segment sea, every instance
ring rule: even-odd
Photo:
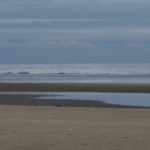
[[[42,83],[69,82],[82,83],[80,82],[88,83],[92,82],[93,83],[141,83],[150,84],[150,63],[137,63],[135,64],[43,64],[21,65],[0,65],[0,82],[25,82]],[[20,94],[22,95],[27,94],[31,95],[31,94],[35,95],[39,98],[44,100],[45,98],[50,100],[55,98],[61,100],[65,99],[70,100],[91,100],[102,101],[109,104],[114,104],[131,106],[150,107],[150,93],[100,93],[102,92],[97,93],[87,92],[89,93],[81,92],[42,92],[44,93],[39,92],[35,93],[35,92],[29,93],[31,92],[1,92],[0,94],[16,94],[16,95]]]
[[[138,63],[134,64],[48,64],[16,65],[0,65],[0,82],[37,82],[41,83],[56,82],[86,82],[107,83],[150,83],[150,63],[145,63],[143,64]]]

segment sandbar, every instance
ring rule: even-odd
[[[142,83],[18,83],[12,82],[10,83],[0,83],[0,91],[3,92],[17,92],[21,91],[30,92],[120,92],[144,93],[150,93],[150,84]]]

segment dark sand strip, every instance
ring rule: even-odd
[[[34,106],[48,106],[65,107],[96,107],[113,108],[150,108],[150,107],[138,106],[119,105],[115,104],[109,104],[102,101],[86,100],[74,100],[76,99],[71,100],[59,99],[39,99],[40,95],[36,95],[20,94],[22,95],[14,94],[0,94],[0,105],[11,105]]]
[[[119,92],[144,93],[150,93],[150,84],[136,84],[124,83],[120,83],[114,84],[116,83],[0,83],[0,91],[3,92]]]
[[[101,107],[106,106],[106,104],[102,102],[98,101],[90,101],[88,100],[89,101],[81,100],[66,100],[50,99],[41,99],[36,97],[40,97],[41,96],[31,95],[21,95],[15,94],[17,95],[13,94],[3,94],[1,95],[0,93],[0,105],[17,105],[34,106],[56,106],[58,107],[65,106],[86,107]]]

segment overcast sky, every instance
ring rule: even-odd
[[[0,64],[20,64],[25,63],[29,64],[36,63],[40,64],[41,63],[127,63],[146,62],[150,62],[150,0],[0,0]]]

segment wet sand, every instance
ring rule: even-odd
[[[150,146],[150,109],[133,109],[123,108],[125,109],[117,108],[100,108],[78,107],[63,107],[41,106],[6,106],[0,105],[0,149],[5,150],[101,150],[135,150],[133,149],[139,150],[143,149],[145,150],[149,150]]]
[[[33,106],[49,106],[64,107],[109,107],[114,106],[116,105],[112,105],[106,104],[102,102],[98,101],[82,100],[73,100],[51,99],[45,99],[37,98],[41,96],[39,94],[38,96],[33,94],[34,95],[26,94],[0,94],[0,105],[16,105]],[[55,99],[55,96],[54,97]]]
[[[3,92],[7,91],[12,92],[26,91],[35,92],[59,92],[57,91],[66,92],[123,92],[146,93],[150,93],[150,84],[146,84],[138,83],[139,84],[133,83],[134,84],[130,83],[0,83],[0,91]]]
[[[65,107],[97,107],[114,108],[150,108],[149,106],[145,107],[146,106],[134,106],[126,105],[112,104],[106,103],[102,100],[103,101],[89,100],[69,99],[55,99],[55,95],[51,95],[51,98],[49,99],[42,99],[42,96],[44,96],[39,94],[37,95],[36,93],[28,94],[12,94],[2,93],[4,94],[0,94],[0,105],[18,105],[27,106],[48,106]]]

